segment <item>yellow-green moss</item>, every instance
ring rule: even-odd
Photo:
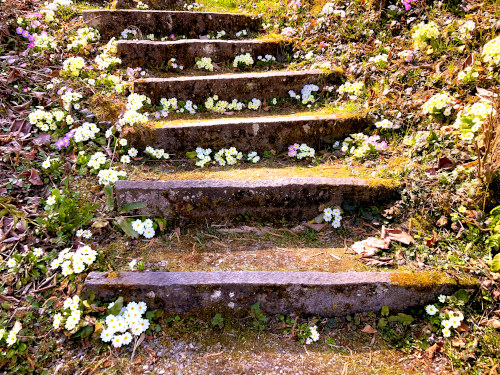
[[[414,287],[431,290],[437,287],[445,285],[468,286],[473,286],[477,284],[477,280],[469,276],[463,275],[457,278],[452,277],[443,272],[437,271],[409,272],[404,271],[396,271],[391,273],[390,280],[394,283],[406,287]]]

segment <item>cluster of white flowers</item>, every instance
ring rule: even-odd
[[[151,104],[151,99],[149,98],[145,95],[137,94],[138,93],[133,93],[128,96],[127,101],[126,109],[128,110],[132,110],[136,111],[140,109],[145,105],[147,104]]]
[[[96,170],[98,170],[107,162],[105,154],[102,152],[96,152],[91,156],[89,162],[88,160],[87,166],[88,166]]]
[[[138,1],[137,5],[137,9],[141,10],[145,10],[149,9],[149,6],[141,1]]]
[[[73,3],[72,0],[55,0],[50,3],[44,3],[44,6],[40,9],[40,13],[45,16],[44,17],[46,22],[50,22],[54,21],[55,17],[55,12],[61,7],[68,7]]]
[[[226,36],[226,33],[223,29],[222,31],[218,31],[215,38],[218,39],[220,39]]]
[[[240,160],[244,157],[242,153],[237,151],[236,147],[232,147],[228,149],[224,148],[220,150],[215,154],[214,159],[218,162],[220,166],[230,165],[234,165]]]
[[[142,302],[130,302],[127,306],[122,308],[118,315],[109,314],[106,318],[105,325],[100,337],[103,342],[110,342],[116,348],[130,344],[134,336],[138,337],[149,328],[150,323],[148,319],[142,318],[147,309],[146,303]],[[114,304],[109,304],[108,310],[112,308]]]
[[[69,111],[72,105],[72,103],[75,109],[79,109],[79,105],[74,105],[74,103],[78,103],[83,97],[82,95],[78,93],[73,91],[67,90],[62,96],[61,94],[61,99],[63,103],[63,108],[68,111]]]
[[[412,36],[414,48],[418,49],[427,47],[429,41],[433,39],[437,39],[439,36],[439,30],[438,25],[433,21],[431,21],[426,24],[422,22],[412,28]]]
[[[108,169],[100,170],[98,174],[98,178],[99,184],[104,185],[112,185],[120,179],[120,177],[126,177],[126,172],[124,171],[118,171],[113,168]]]
[[[169,154],[167,153],[165,153],[164,149],[154,149],[153,147],[149,146],[147,146],[144,152],[154,158],[159,159],[169,159]]]
[[[79,50],[86,47],[87,44],[96,42],[100,39],[100,35],[99,31],[91,27],[84,27],[80,28],[76,31],[76,35],[70,38],[71,42],[67,46],[67,50],[71,51],[72,50]]]
[[[196,148],[197,159],[198,159],[195,164],[195,165],[200,167],[202,168],[208,163],[212,160],[210,155],[212,151],[210,148],[204,149],[200,147]]]
[[[137,112],[139,110],[146,104],[151,104],[151,99],[142,94],[131,93],[128,98],[126,108],[127,110],[119,121],[120,125],[129,125],[131,126],[148,122],[149,119],[147,115]]]
[[[250,109],[254,110],[258,110],[260,107],[262,103],[261,102],[259,99],[253,98],[251,102],[248,103],[247,107]]]
[[[484,123],[487,119],[496,114],[496,111],[490,103],[486,101],[481,101],[466,107],[458,113],[457,118],[453,126],[456,129],[460,132],[462,141],[471,141],[476,138]]]
[[[54,316],[53,325],[54,329],[59,329],[62,323],[64,324],[64,328],[69,331],[75,330],[81,319],[80,298],[76,295],[72,298],[70,297],[66,299],[63,305],[63,313],[56,313]]]
[[[363,82],[355,82],[353,83],[347,82],[343,84],[338,88],[338,93],[341,95],[346,94],[351,95],[355,97],[361,97],[363,94],[365,90],[365,86]]]
[[[384,150],[388,147],[387,142],[383,141],[379,142],[380,140],[380,135],[375,135],[369,136],[362,133],[357,133],[349,135],[351,137],[346,137],[342,143],[341,151],[348,155],[352,155],[358,159],[363,159],[369,155]]]
[[[46,111],[42,107],[38,107],[35,111],[31,112],[28,117],[28,121],[33,125],[37,126],[41,131],[57,130],[57,124],[63,121],[66,114],[62,110]]]
[[[120,37],[122,39],[128,39],[126,40],[133,39],[137,39],[137,30],[133,29],[125,29],[121,32]]]
[[[232,111],[241,111],[245,106],[244,104],[235,99],[230,103],[226,101],[220,100],[217,95],[212,96],[214,97],[209,97],[205,102],[205,107],[207,110],[222,114],[223,113],[229,110]]]
[[[76,235],[77,237],[81,237],[85,239],[90,239],[92,237],[92,233],[91,231],[87,229],[88,230],[79,229],[78,231],[77,229]]]
[[[250,152],[247,156],[247,160],[255,164],[256,163],[259,161],[260,161],[260,156],[257,155],[257,152],[253,151],[254,152]]]
[[[162,98],[160,101],[160,103],[163,107],[163,109],[167,110],[174,109],[172,110],[176,110],[180,107],[178,107],[178,102],[176,98],[169,98],[171,99]]]
[[[443,307],[442,309],[438,309],[435,305],[431,304],[426,306],[425,310],[427,314],[433,316],[439,313],[439,317],[441,320],[442,331],[443,337],[447,338],[451,336],[451,328],[457,329],[461,326],[464,319],[464,315],[461,311],[447,307]],[[448,298],[444,295],[440,295],[438,298],[439,302],[444,304]]]
[[[132,227],[134,231],[148,239],[150,239],[154,237],[155,233],[155,231],[153,227],[153,222],[151,219],[147,219],[143,221],[139,219],[138,219],[131,222]]]
[[[61,266],[63,276],[67,276],[73,274],[78,274],[85,271],[86,267],[92,265],[96,259],[97,253],[94,249],[93,251],[90,246],[84,246],[72,253],[69,248],[64,249],[59,253],[58,257],[51,262],[51,268],[55,270]]]
[[[233,67],[238,68],[246,67],[250,66],[254,64],[254,61],[250,53],[245,53],[247,54],[244,54],[236,56],[233,62]]]
[[[195,10],[199,9],[200,8],[204,6],[195,2],[191,4],[184,4],[184,8],[188,10],[188,11]]]
[[[95,64],[96,62],[98,70],[106,70],[111,68],[115,65],[121,64],[121,59],[115,57],[117,50],[117,42],[115,38],[112,38],[106,45],[101,48],[101,54],[97,55],[95,59]]]
[[[464,40],[468,40],[472,39],[472,33],[474,30],[476,26],[475,22],[471,20],[467,20],[465,21],[461,21],[457,33],[459,39]]]
[[[70,76],[74,77],[78,77],[82,71],[85,67],[86,66],[85,61],[82,57],[78,56],[79,57],[71,57],[67,59],[63,62],[63,65],[62,72]]]
[[[323,217],[326,222],[331,222],[333,227],[338,229],[341,225],[342,216],[341,215],[342,211],[338,208],[332,208],[328,207],[324,209],[323,213]]]
[[[299,160],[310,157],[310,158],[314,158],[315,154],[315,150],[307,145],[308,144],[293,144],[295,145],[290,145],[288,148],[288,156],[297,158]]]
[[[235,34],[237,36],[235,37],[247,36],[248,34],[246,29],[239,31]]]
[[[327,3],[323,6],[322,11],[325,15],[332,15],[335,9],[335,4],[333,3]]]
[[[315,99],[313,92],[315,92],[319,91],[319,87],[317,85],[311,84],[306,84],[301,90],[302,100],[302,104],[304,104],[313,103]]]
[[[383,120],[376,122],[375,125],[377,128],[388,129],[393,129],[393,130],[401,128],[401,125],[397,125],[387,119],[383,119]]]
[[[317,326],[311,326],[313,327],[309,327],[309,336],[306,340],[305,342],[308,346],[309,345],[319,340],[319,334],[317,331]]]
[[[455,104],[455,100],[449,93],[445,92],[444,93],[440,93],[433,96],[422,106],[422,110],[423,114],[428,114],[433,117],[443,116],[447,117],[451,116],[453,112],[453,108]]]
[[[384,67],[387,64],[388,60],[388,55],[386,54],[379,54],[379,55],[372,57],[369,58],[368,62],[371,63],[372,63],[380,67]]]
[[[42,33],[41,35],[36,36],[36,38],[34,42],[34,47],[40,50],[45,50],[49,51],[54,50],[57,46],[57,42],[55,38],[51,36],[46,33]]]
[[[263,63],[271,63],[277,60],[276,59],[273,55],[270,55],[268,54],[263,57],[264,56],[258,56],[257,59],[258,60]]]
[[[17,335],[20,331],[22,328],[22,324],[18,321],[16,321],[16,322],[11,330],[8,334],[7,333],[4,329],[0,329],[0,340],[4,338],[7,335],[6,340],[7,346],[11,346],[17,342]]]
[[[99,130],[95,123],[84,122],[80,127],[74,129],[73,140],[77,143],[87,141],[95,138]]]
[[[466,68],[458,73],[457,79],[465,84],[467,84],[474,83],[477,79],[479,77],[479,73],[477,71],[476,72],[472,66],[467,66]]]
[[[500,65],[500,36],[494,38],[484,45],[482,53],[482,57],[484,62],[491,66],[495,66]]]
[[[210,71],[214,71],[214,66],[213,66],[211,58],[207,57],[203,57],[199,59],[197,59],[196,64],[195,64],[198,69],[204,69]]]

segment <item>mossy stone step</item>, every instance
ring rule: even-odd
[[[119,41],[117,47],[117,55],[122,61],[122,65],[133,67],[160,67],[168,62],[171,58],[175,58],[177,64],[190,68],[194,66],[196,62],[196,58],[207,57],[211,58],[213,62],[222,63],[232,62],[237,55],[249,53],[257,63],[258,56],[272,55],[280,61],[284,61],[286,57],[285,45],[282,41],[276,40],[215,40],[183,39],[176,41],[153,41],[141,40],[137,41],[131,40],[127,40]]]
[[[236,311],[247,308],[259,301],[262,312],[274,314],[313,314],[323,316],[339,316],[362,312],[379,311],[385,304],[392,311],[400,311],[413,306],[422,306],[426,303],[434,300],[440,294],[448,294],[461,287],[474,287],[478,284],[471,279],[456,280],[443,273],[432,272],[405,273],[400,271],[392,272],[343,272],[339,273],[315,272],[232,271],[228,272],[137,272],[105,273],[91,272],[87,277],[84,287],[85,292],[93,291],[98,298],[110,300],[122,295],[126,299],[145,300],[149,306],[160,306],[169,312],[180,313],[211,309],[220,311],[230,309]]]
[[[153,34],[157,37],[169,36],[171,34],[197,38],[202,35],[206,35],[211,32],[224,31],[230,35],[234,35],[238,31],[245,29],[249,31],[259,29],[261,21],[248,15],[239,14],[208,12],[171,11],[149,10],[83,10],[83,19],[86,24],[99,30],[102,38],[107,40],[113,37],[118,37],[125,28],[133,28],[139,30],[142,34],[144,39],[146,35]]]
[[[293,90],[298,93],[306,84],[314,84],[319,85],[340,83],[342,75],[341,71],[326,72],[319,70],[310,70],[308,71],[289,71],[250,73],[227,74],[204,76],[198,76],[167,78],[149,78],[136,80],[133,84],[134,92],[148,96],[155,103],[159,103],[162,98],[176,98],[180,100],[192,100],[195,104],[204,103],[207,98],[217,94],[220,100],[232,101],[234,99],[243,100],[251,100],[255,98],[260,100],[276,98],[289,98],[289,90]]]
[[[164,10],[180,8],[184,6],[185,2],[181,0],[142,0],[141,2],[149,7],[147,9],[160,10]],[[115,9],[126,9],[137,8],[137,4],[140,0],[114,0],[112,3],[112,7]]]
[[[162,148],[167,152],[181,152],[192,151],[199,147],[216,149],[234,147],[243,152],[255,151],[259,152],[273,150],[280,152],[286,151],[289,145],[296,143],[305,143],[314,148],[318,148],[326,141],[344,138],[350,134],[360,132],[370,124],[370,120],[364,116],[345,114],[347,115],[321,115],[262,117],[231,119],[225,118],[183,123],[155,122],[141,127],[133,134],[129,134],[129,140],[134,147],[141,148],[152,146],[156,148]]]
[[[298,222],[311,219],[318,215],[322,205],[340,206],[344,200],[349,199],[360,204],[379,204],[397,198],[398,183],[391,180],[369,180],[350,178],[320,178],[297,177],[271,180],[181,180],[159,181],[131,181],[123,180],[116,183],[116,195],[119,206],[139,202],[145,202],[146,206],[140,210],[143,214],[166,218],[171,222],[214,223],[234,220],[240,215],[245,215],[253,219],[277,222],[284,220],[288,222]],[[239,171],[244,174],[245,170]]]

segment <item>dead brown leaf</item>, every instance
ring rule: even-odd
[[[374,334],[378,332],[378,331],[369,325],[367,324],[361,331],[368,334]]]

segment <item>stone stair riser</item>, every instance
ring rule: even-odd
[[[370,184],[363,179],[340,178],[302,178],[298,177],[275,180],[241,181],[219,180],[119,181],[115,184],[118,206],[138,202],[147,202],[141,213],[155,217],[165,217],[171,222],[211,223],[235,220],[240,215],[247,215],[250,219],[280,222],[283,218],[288,222],[299,222],[312,219],[319,214],[319,210],[321,205],[340,206],[344,200],[349,199],[361,204],[378,204],[389,201],[397,197],[397,186],[388,181],[381,181],[377,184]]]
[[[308,84],[317,84],[322,90],[322,85],[340,83],[341,77],[341,72],[324,73],[316,70],[312,71],[296,72],[297,71],[284,72],[250,73],[171,78],[150,78],[136,80],[133,85],[134,93],[144,94],[150,98],[153,103],[159,103],[162,98],[176,98],[180,100],[192,100],[195,104],[204,103],[209,96],[218,95],[219,100],[231,101],[235,99],[242,100],[251,100],[255,98],[260,100],[276,98],[289,98],[288,90],[293,90],[299,94],[301,89]]]
[[[178,36],[183,35],[187,37],[198,38],[211,32],[224,31],[230,35],[234,35],[238,31],[245,29],[249,31],[259,29],[261,21],[246,15],[237,14],[221,13],[174,11],[118,10],[87,10],[83,12],[83,19],[86,24],[99,30],[102,38],[106,40],[114,37],[118,37],[124,29],[131,28],[138,29],[142,34],[143,39],[150,34],[154,34],[156,37],[174,35]]]
[[[150,127],[144,126],[128,136],[130,143],[136,148],[141,149],[150,146],[157,148],[162,148],[169,153],[184,153],[188,151],[194,151],[197,147],[210,148],[216,151],[222,148],[236,147],[238,151],[247,152],[255,151],[260,152],[274,150],[278,152],[285,152],[292,143],[304,143],[316,149],[333,141],[342,139],[350,134],[360,132],[368,126],[370,122],[367,118],[360,116],[347,117],[325,116],[287,116],[274,118],[264,117],[241,119],[237,119],[230,121],[224,119],[220,120],[201,121],[197,123],[191,123],[170,125],[168,122],[161,126],[154,125]]]
[[[392,272],[347,272],[343,273],[244,271],[220,272],[152,272],[138,273],[124,272],[111,275],[104,273],[91,272],[85,282],[85,294],[93,290],[98,298],[109,300],[122,296],[128,300],[144,300],[151,306],[160,307],[171,313],[177,314],[207,310],[222,311],[236,311],[249,308],[258,301],[263,312],[273,314],[312,314],[322,316],[338,316],[370,311],[377,312],[387,305],[391,311],[400,311],[413,306],[423,306],[441,294],[449,294],[460,287],[459,283],[443,276],[442,280],[430,285],[421,285],[416,282],[412,285],[401,285],[394,281]]]
[[[193,68],[196,62],[196,58],[209,57],[215,62],[221,65],[231,63],[237,55],[250,53],[256,62],[258,56],[272,55],[280,61],[286,61],[286,56],[285,45],[277,41],[250,41],[228,40],[209,40],[190,39],[170,42],[148,41],[118,41],[117,54],[122,61],[122,66],[139,67],[159,67],[166,64],[171,58],[175,58],[178,65],[182,65],[186,68]]]

